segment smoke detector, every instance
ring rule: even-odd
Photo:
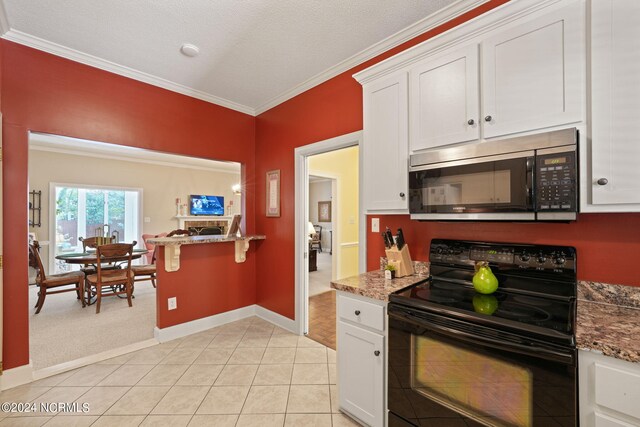
[[[188,57],[194,57],[198,55],[199,53],[199,48],[192,44],[186,43],[182,45],[180,49],[181,53]]]

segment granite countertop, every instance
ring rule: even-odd
[[[582,350],[595,350],[605,355],[632,362],[640,362],[640,287],[614,285],[592,282],[580,281],[578,285],[577,319],[576,334],[577,347]]]
[[[423,281],[429,277],[428,268],[425,263],[415,262],[415,270],[417,273],[400,278],[390,279],[392,280],[385,279],[383,270],[377,270],[338,280],[331,282],[331,287],[337,290],[356,294],[378,300],[387,301],[390,294],[399,290]]]
[[[263,240],[267,237],[263,235],[252,235],[240,237],[234,236],[227,237],[223,235],[213,235],[191,236],[185,236],[180,236],[154,238],[148,239],[147,242],[155,245],[164,246],[170,246],[194,244],[202,244],[228,242],[243,241],[256,240]]]

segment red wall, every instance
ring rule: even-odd
[[[507,0],[491,0],[480,7],[417,37],[383,54],[333,78],[258,116],[256,126],[256,176],[258,192],[256,196],[256,228],[269,237],[264,243],[258,258],[257,273],[257,299],[259,305],[293,319],[294,315],[294,265],[287,261],[294,258],[294,148],[362,129],[362,89],[359,83],[352,78],[352,74],[458,25],[507,2]],[[265,172],[275,169],[281,169],[281,218],[265,217],[265,193],[259,190],[265,188]]]
[[[636,264],[640,255],[640,214],[580,214],[577,221],[569,223],[525,223],[431,222],[422,222],[410,220],[408,215],[370,215],[367,219],[367,270],[379,269],[379,258],[384,255],[384,247],[380,233],[371,233],[371,217],[380,218],[380,226],[383,231],[387,226],[395,233],[398,227],[402,228],[413,260],[428,261],[429,242],[434,238],[461,239],[494,242],[514,242],[573,246],[577,248],[578,262],[578,278],[582,280],[600,281],[607,283],[640,286],[640,277]]]
[[[0,45],[2,50],[1,99],[3,117],[4,281],[4,335],[3,360],[5,369],[28,364],[28,323],[29,313],[27,283],[27,181],[28,131],[36,131],[207,158],[242,162],[245,188],[246,233],[254,233],[255,189],[255,118],[241,113],[83,65],[3,40]],[[255,258],[250,255],[247,263],[240,264],[243,274],[231,277],[242,281],[228,285],[249,288],[247,295],[253,296],[255,283]],[[226,253],[217,255],[235,266],[232,247]],[[199,273],[194,271],[192,276],[181,274],[180,281],[198,280]],[[237,299],[237,305],[246,302],[247,296],[235,294],[228,297]],[[185,298],[180,311],[189,312],[189,299]]]
[[[157,266],[158,283],[157,288],[157,327],[164,328],[236,309],[254,304],[256,300],[255,281],[255,270],[256,250],[263,241],[251,241],[250,246],[245,263],[235,263],[235,245],[231,242],[196,245],[182,245],[180,267],[179,271],[167,273],[164,269],[164,247],[159,247]],[[171,297],[177,297],[177,309],[168,311],[167,299]]]

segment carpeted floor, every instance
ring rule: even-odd
[[[83,309],[74,292],[69,292],[47,296],[41,312],[36,315],[34,307],[37,300],[37,286],[29,286],[30,321],[30,356],[36,370],[56,365],[62,363],[153,338],[156,319],[156,292],[149,281],[136,283],[133,307],[129,308],[126,300],[115,297],[102,298],[101,313],[95,314],[95,306],[88,306]]]
[[[309,296],[317,295],[326,292],[331,289],[330,285],[332,270],[332,256],[327,252],[317,252],[317,271],[309,272],[309,287],[308,285],[309,292]]]

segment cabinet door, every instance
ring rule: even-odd
[[[364,127],[363,156],[363,185],[365,210],[369,211],[390,210],[407,212],[408,208],[408,109],[407,74],[404,72],[382,80],[374,82],[364,86]]]
[[[592,203],[597,204],[621,204],[640,203],[640,145],[638,141],[640,134],[640,28],[640,3],[636,0],[600,0],[591,2],[591,35],[592,39],[591,66],[591,77],[592,147],[591,158],[592,174],[590,183],[592,187]]]
[[[433,58],[429,58],[412,69],[410,75],[410,112],[411,116],[410,149],[414,151],[454,143],[479,139],[479,92],[478,45],[474,44]]]
[[[571,5],[524,23],[515,22],[513,28],[500,32],[482,43],[482,94],[483,134],[485,138],[538,129],[580,121],[583,117],[584,91],[584,13],[582,4],[577,2]]]
[[[341,321],[338,324],[338,372],[339,402],[340,408],[349,413],[373,427],[384,426],[384,417],[385,413],[384,402],[384,370],[385,366],[384,337]]]

